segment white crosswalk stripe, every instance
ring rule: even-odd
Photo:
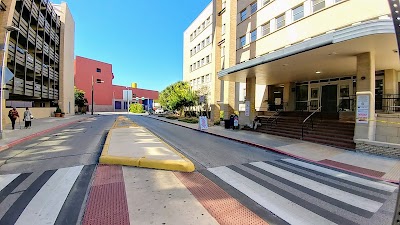
[[[243,165],[216,167],[207,170],[249,198],[290,224],[383,224],[381,220],[374,214],[379,214],[381,209],[397,189],[395,185],[380,181],[353,175],[313,164],[291,159],[283,159],[271,162],[255,162]]]
[[[71,221],[77,221],[79,216],[80,210],[74,209],[81,207],[86,192],[86,188],[90,185],[90,178],[96,166],[95,165],[77,166],[37,172],[17,174],[0,175],[0,225],[14,224],[19,225],[30,225],[65,224]]]
[[[305,168],[306,168],[318,171],[325,174],[343,179],[349,181],[364,185],[382,190],[392,192],[397,189],[397,186],[390,184],[382,182],[377,182],[351,175],[322,167],[311,164],[296,160],[292,159],[284,159],[282,160]]]
[[[327,220],[312,212],[311,212],[296,204],[294,204],[283,197],[267,189],[245,177],[237,173],[226,167],[219,167],[217,168],[209,169],[209,171],[221,178],[224,181],[237,189],[255,201],[262,206],[266,208],[278,216],[285,219],[288,223],[295,224],[303,225],[309,224],[310,220],[315,222],[315,224],[335,224]]]
[[[77,167],[63,168],[58,170],[46,183],[35,196],[30,202],[18,219],[16,225],[34,224],[39,225],[54,224],[65,200],[82,169],[84,166],[75,166]]]

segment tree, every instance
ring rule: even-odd
[[[85,107],[88,102],[86,98],[85,97],[85,93],[84,91],[79,89],[74,86],[74,92],[75,102],[75,106],[78,106],[78,111],[81,112],[86,112],[86,107]]]
[[[193,106],[197,104],[197,93],[191,90],[191,85],[187,82],[179,81],[165,88],[160,94],[159,99],[161,106],[170,110],[177,110],[181,111],[185,108],[183,107],[188,107]]]

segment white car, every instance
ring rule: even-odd
[[[155,114],[160,114],[164,113],[164,110],[161,108],[159,108],[155,110]]]

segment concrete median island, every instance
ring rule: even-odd
[[[120,116],[109,131],[99,162],[103,164],[121,165],[130,166],[149,168],[168,170],[187,172],[191,172],[195,170],[194,164],[188,159],[152,133],[144,127],[139,126],[127,118]]]

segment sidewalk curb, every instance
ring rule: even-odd
[[[52,131],[68,126],[73,124],[87,120],[88,118],[83,118],[85,119],[81,119],[63,124],[47,129],[33,134],[27,136],[23,138],[12,141],[9,143],[5,145],[0,146],[0,152],[10,148],[16,145],[26,141],[30,140],[34,138],[51,132]]]
[[[112,156],[108,154],[109,147],[112,133],[113,129],[119,129],[115,126],[118,121],[119,117],[114,123],[108,133],[101,155],[99,159],[99,163],[104,164],[119,165],[140,167],[147,168],[168,170],[186,172],[193,172],[195,169],[194,164],[188,159],[174,149],[170,146],[160,139],[162,141],[172,150],[173,150],[175,154],[179,155],[184,161],[167,160],[159,160],[147,159],[146,157],[136,158],[132,157]],[[149,129],[148,132],[153,133],[149,131]]]
[[[209,134],[215,136],[224,138],[244,144],[252,146],[266,150],[275,152],[292,157],[298,159],[316,164],[322,165],[333,168],[349,172],[367,177],[379,180],[396,184],[400,184],[400,181],[392,180],[365,174],[347,169],[342,168],[327,164],[328,163],[321,163],[321,162],[309,159],[289,153],[283,151],[272,147],[260,145],[255,143],[250,142],[237,139],[218,134],[213,133],[196,129],[191,127],[178,124],[168,121],[163,120],[155,117],[149,116],[147,117],[150,118],[160,121],[172,124],[178,126],[186,128],[200,132]]]

